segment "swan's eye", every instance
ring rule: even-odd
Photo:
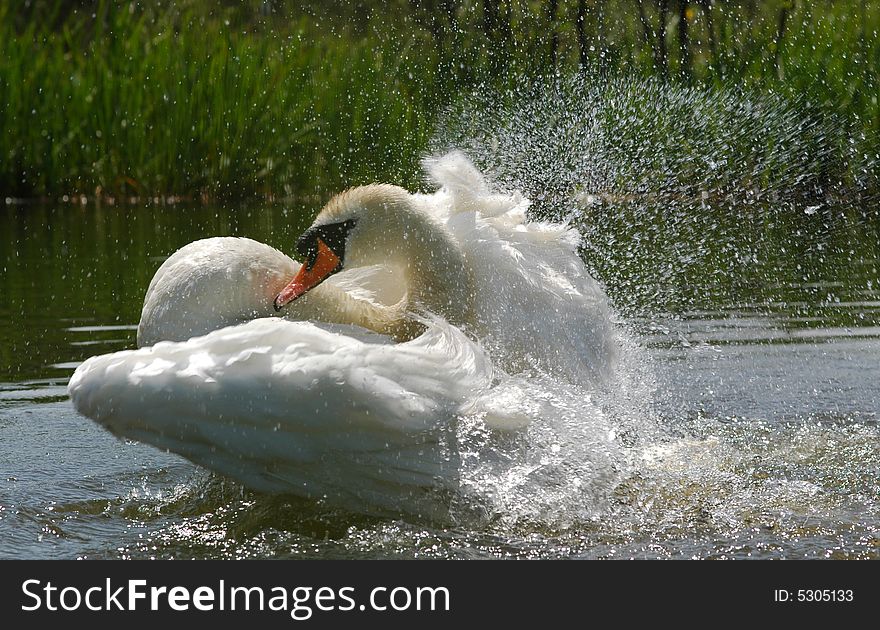
[[[316,261],[318,252],[317,240],[318,236],[315,234],[310,234],[309,231],[301,236],[296,245],[296,249],[307,269],[311,269]]]
[[[311,269],[314,265],[318,255],[318,240],[323,241],[344,265],[346,240],[350,232],[357,222],[353,218],[342,222],[313,226],[301,235],[297,242],[296,249],[298,253],[302,258],[307,269]]]

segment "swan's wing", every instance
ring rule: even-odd
[[[423,209],[444,221],[456,213],[469,212],[476,212],[483,217],[493,217],[514,211],[522,214],[523,218],[528,203],[517,190],[509,194],[492,193],[483,175],[467,157],[463,152],[455,150],[438,157],[428,157],[423,160],[422,165],[426,173],[441,189],[432,195],[414,195],[416,202],[422,205]]]
[[[456,414],[489,384],[492,368],[478,348],[456,329],[442,324],[433,325],[418,339],[401,345],[353,327],[325,326],[268,318],[224,329],[180,343],[165,342],[146,348],[94,357],[79,366],[68,387],[75,408],[116,434],[167,449],[259,490],[328,499],[333,504],[364,512],[430,514],[443,504],[433,502],[438,490],[455,484],[456,461],[445,440]]]
[[[578,234],[558,224],[523,223],[515,211],[494,217],[482,217],[473,213],[460,213],[451,217],[447,224],[458,240],[473,271],[476,290],[474,311],[486,346],[507,369],[515,372],[532,367],[581,383],[597,383],[602,381],[616,358],[618,341],[609,304],[602,288],[588,273],[576,250]]]
[[[517,192],[506,194],[493,193],[483,176],[462,152],[454,151],[440,157],[427,159],[422,163],[427,173],[442,188],[432,195],[414,195],[414,201],[424,210],[441,219],[459,243],[473,272],[476,290],[474,312],[480,334],[495,358],[513,372],[533,366],[580,383],[602,381],[616,356],[617,339],[608,302],[603,290],[587,271],[577,252],[580,236],[575,230],[556,223],[527,222],[528,201]]]

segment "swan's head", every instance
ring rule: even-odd
[[[298,239],[296,249],[303,263],[295,278],[275,297],[274,306],[278,310],[301,296],[331,276],[345,269],[398,260],[405,249],[407,240],[419,221],[418,212],[411,203],[411,195],[405,190],[393,185],[375,184],[350,189],[335,196],[321,211],[312,225]]]

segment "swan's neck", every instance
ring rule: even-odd
[[[384,210],[380,229],[366,235],[358,248],[359,254],[353,264],[358,265],[387,264],[401,273],[406,289],[405,305],[391,307],[391,316],[398,316],[401,310],[413,313],[424,311],[440,315],[457,325],[469,322],[473,297],[473,279],[464,256],[455,240],[446,228],[415,207],[409,199],[403,199],[396,203],[392,211]]]
[[[307,313],[308,318],[327,323],[350,324],[391,336],[400,341],[412,339],[422,332],[421,324],[407,317],[406,310],[407,302],[405,298],[396,304],[387,305],[352,296],[348,292],[332,283],[328,282],[320,285],[302,297],[295,303],[298,315],[302,312]]]

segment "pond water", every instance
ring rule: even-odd
[[[584,217],[585,259],[604,283],[625,327],[636,343],[649,384],[644,387],[645,431],[632,445],[628,466],[589,513],[573,510],[567,519],[517,518],[451,526],[347,514],[304,499],[257,495],[175,456],[142,444],[119,440],[73,410],[65,389],[75,367],[88,356],[133,347],[142,298],[152,274],[172,251],[197,238],[219,235],[246,235],[288,252],[320,204],[301,204],[215,208],[170,206],[10,205],[0,208],[0,558],[209,558],[272,557],[351,558],[427,557],[656,558],[880,558],[880,262],[877,227],[852,208],[808,207],[809,212],[765,213],[775,219],[758,227],[722,208],[707,208],[673,230],[645,206],[598,207]]]

